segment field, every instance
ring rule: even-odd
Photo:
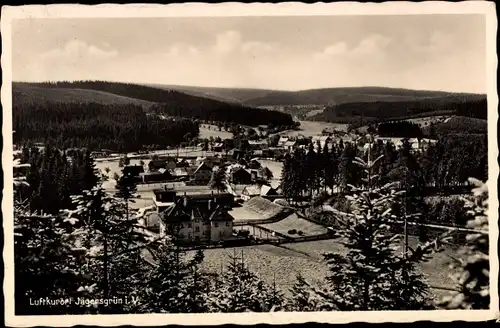
[[[291,237],[299,237],[299,234],[289,235],[288,232],[289,230],[294,229],[298,231],[303,231],[305,236],[318,235],[323,234],[327,232],[326,228],[322,226],[298,217],[295,213],[279,221],[274,223],[264,224],[258,225],[263,227]]]
[[[206,270],[216,273],[220,273],[222,267],[226,266],[231,256],[235,255],[241,257],[243,253],[244,260],[251,270],[269,284],[273,284],[273,278],[275,274],[277,287],[289,296],[288,288],[292,286],[298,273],[304,276],[307,281],[317,285],[324,283],[324,279],[328,271],[326,265],[323,261],[322,254],[326,252],[345,253],[345,248],[336,241],[328,240],[317,241],[291,244],[285,244],[280,247],[269,245],[263,245],[233,248],[205,250],[205,260],[203,265]],[[426,276],[430,285],[435,287],[454,288],[453,282],[449,277],[450,271],[448,267],[449,255],[457,257],[457,251],[449,249],[441,253],[436,254],[427,262],[421,265],[421,269]],[[432,288],[431,293],[435,296],[443,296],[449,294],[447,290]],[[409,237],[410,246],[414,247],[417,243],[414,237]]]
[[[219,137],[223,140],[232,138],[232,133],[224,131],[219,131],[218,127],[216,125],[200,124],[200,132],[199,137],[202,138],[208,138],[212,137],[214,138]]]
[[[127,104],[132,104],[140,106],[146,109],[152,106],[154,103],[148,101],[122,96],[107,92],[95,90],[79,89],[54,89],[39,87],[29,86],[21,84],[15,84],[13,87],[13,103],[17,105],[18,104],[36,102],[63,102],[68,103],[72,102],[77,103],[87,103],[91,102],[104,104],[104,105]]]
[[[487,133],[487,120],[483,119],[473,118],[461,116],[453,116],[446,119],[441,123],[434,125],[436,133],[445,135],[448,134],[460,134],[464,133],[475,134],[480,134]],[[429,127],[425,127],[427,128],[423,131],[428,131]]]
[[[289,295],[288,289],[294,284],[297,274],[301,274],[313,283],[320,284],[326,274],[326,267],[322,263],[307,256],[285,248],[268,245],[259,245],[246,247],[213,249],[205,250],[205,260],[202,267],[209,272],[220,273],[228,265],[231,256],[243,257],[244,260],[249,269],[254,272],[267,283],[272,285],[274,276],[276,279],[276,286],[285,293]]]
[[[330,123],[326,122],[310,121],[300,121],[300,130],[292,130],[280,132],[279,134],[285,136],[291,136],[295,137],[299,135],[302,135],[306,137],[312,136],[321,135],[323,130],[326,128],[339,130],[343,131],[347,131],[347,124]]]
[[[442,122],[451,116],[429,116],[427,117],[423,117],[407,119],[403,120],[405,121],[417,124],[421,127],[429,126],[429,125]],[[396,120],[392,122],[397,122],[397,120]]]

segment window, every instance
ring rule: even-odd
[[[192,228],[192,224],[190,223],[188,223],[188,228]]]
[[[218,222],[215,222],[214,225],[216,227],[218,227]]]
[[[195,227],[195,232],[199,232],[200,231],[200,227],[198,226]]]
[[[228,221],[226,221],[226,226],[230,226],[230,222]]]

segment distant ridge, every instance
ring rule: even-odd
[[[386,102],[399,101],[410,101],[422,99],[434,99],[444,97],[477,97],[482,95],[478,94],[441,91],[420,90],[416,90],[401,88],[379,87],[374,86],[356,87],[340,87],[309,89],[294,91],[286,91],[265,89],[243,88],[206,87],[178,85],[148,84],[151,86],[169,90],[174,90],[198,96],[206,97],[227,102],[240,103],[251,106],[284,106],[317,105],[329,105],[347,103],[372,102],[382,101]]]
[[[13,82],[13,90],[14,106],[27,102],[31,103],[36,102],[44,103],[53,102],[120,104],[133,104],[141,106],[146,110],[163,114],[168,116],[185,117],[210,121],[229,122],[248,125],[273,124],[281,126],[290,126],[294,123],[292,117],[288,114],[276,111],[257,108],[247,105],[211,99],[206,97],[192,95],[175,90],[129,83],[125,83],[101,81],[83,81],[67,82],[58,82],[33,83],[21,82]]]

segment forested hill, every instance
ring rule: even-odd
[[[449,97],[433,99],[424,99],[416,101],[383,102],[363,103],[348,103],[328,107],[323,112],[313,116],[311,120],[335,122],[344,118],[349,118],[362,117],[366,120],[382,120],[409,117],[423,115],[444,114],[448,114],[483,119],[487,119],[487,103],[486,96],[479,96],[472,98],[463,98]]]
[[[147,115],[141,107],[133,104],[123,104],[107,105],[95,103],[55,103],[26,104],[13,105],[13,117],[14,143],[20,145],[28,145],[38,142],[49,143],[61,149],[65,149],[74,147],[95,150],[108,149],[121,152],[135,151],[149,147],[164,149],[170,146],[174,146],[198,136],[199,132],[198,123],[190,119],[161,119],[155,116]]]
[[[416,101],[424,100],[441,101],[459,100],[463,101],[471,99],[478,99],[485,96],[476,94],[462,93],[455,93],[436,91],[412,90],[396,88],[376,87],[347,87],[343,88],[330,88],[314,89],[298,91],[273,91],[251,99],[246,99],[243,103],[253,106],[301,105],[322,105],[352,103],[391,102]]]
[[[291,125],[293,121],[290,115],[274,111],[259,109],[232,103],[228,103],[212,99],[190,95],[174,90],[169,90],[137,84],[97,81],[77,81],[73,82],[54,82],[36,83],[14,82],[13,87],[14,105],[25,103],[39,103],[46,102],[48,98],[53,102],[96,103],[111,104],[115,100],[122,105],[129,98],[131,103],[151,110],[150,104],[154,104],[154,111],[170,115],[207,120],[225,121],[248,125],[255,125],[271,123],[286,126]],[[95,92],[99,92],[100,99],[94,99]],[[107,95],[106,101],[99,101],[104,97],[103,92]],[[118,100],[115,96],[122,97]]]

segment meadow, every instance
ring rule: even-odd
[[[324,129],[333,129],[342,131],[346,132],[347,130],[348,124],[333,123],[316,121],[300,121],[300,125],[299,130],[289,130],[278,133],[284,136],[296,137],[300,135],[306,137],[310,137],[318,135],[321,135]]]
[[[289,295],[289,288],[294,284],[297,274],[304,276],[306,280],[315,285],[320,286],[326,283],[324,279],[328,273],[328,269],[321,255],[327,252],[346,254],[346,249],[337,240],[322,240],[318,241],[284,244],[280,246],[266,245],[249,246],[233,248],[205,249],[205,260],[203,264],[204,269],[213,273],[220,273],[229,262],[231,256],[243,257],[247,266],[267,283],[272,285],[275,276],[277,287],[281,289],[285,294]],[[428,282],[432,287],[430,293],[435,297],[441,297],[451,293],[445,288],[453,288],[454,284],[449,276],[451,272],[448,266],[452,256],[460,258],[457,250],[449,248],[440,253],[435,254],[426,262],[420,265],[420,269],[426,277]],[[417,237],[409,236],[409,247],[415,247],[418,243]]]

